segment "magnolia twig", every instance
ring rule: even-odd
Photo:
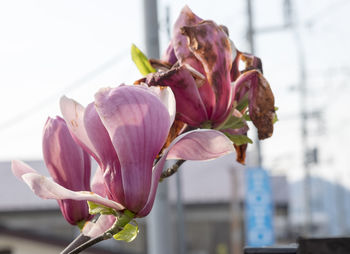
[[[60,254],[68,254],[68,253],[84,243],[90,240],[91,238],[80,233]]]
[[[112,230],[114,234],[118,233],[121,229],[115,230],[110,229],[102,234],[91,239],[82,244],[68,253],[69,254],[75,254],[79,253],[84,250],[88,248],[101,241],[109,239],[113,237],[113,235],[111,232]]]
[[[97,243],[111,238],[116,234],[122,230],[123,230],[124,226],[127,225],[134,217],[136,215],[126,209],[123,214],[119,217],[116,220],[112,227],[105,232],[83,243],[79,246],[72,250],[72,251],[68,252],[68,254],[77,254],[86,249]]]
[[[184,160],[177,160],[177,162],[170,167],[168,168],[164,171],[162,173],[159,181],[161,181],[177,172],[179,167],[186,161]]]

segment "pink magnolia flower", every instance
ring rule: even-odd
[[[214,21],[204,20],[196,16],[186,5],[181,12],[174,26],[172,41],[166,53],[163,57],[164,61],[172,65],[175,64],[170,70],[151,74],[147,78],[146,83],[151,86],[163,85],[171,87],[175,95],[178,119],[195,127],[215,127],[221,123],[227,118],[231,111],[233,102],[232,97],[231,76],[230,72],[233,60],[236,54],[236,50],[231,43],[225,30],[222,26],[218,26]]]
[[[213,130],[192,131],[182,135],[175,139],[163,153],[157,163],[152,165],[166,140],[171,125],[175,115],[175,102],[174,97],[170,89],[152,89],[142,86],[121,86],[116,88],[109,88],[101,89],[95,96],[95,102],[90,104],[85,108],[76,102],[65,97],[61,98],[61,111],[74,138],[87,152],[95,158],[101,169],[107,198],[90,192],[71,191],[37,174],[34,170],[19,162],[13,162],[13,171],[27,183],[37,195],[43,198],[84,200],[93,201],[118,210],[128,209],[139,217],[146,216],[152,208],[160,176],[166,159],[205,160],[219,157],[233,151],[232,142],[221,133]]]
[[[56,119],[48,118],[43,131],[43,152],[44,160],[50,174],[55,182],[68,189],[75,191],[90,191],[91,160],[89,155],[79,146],[74,142],[65,122],[62,118],[58,117]],[[87,203],[83,201],[67,200],[58,200],[59,205],[62,213],[65,218],[70,224],[75,225],[79,222],[88,220],[91,217],[89,213]]]
[[[187,5],[182,10],[174,26],[172,39],[166,51],[161,60],[150,59],[152,66],[157,68],[158,72],[149,74],[143,81],[150,86],[169,86],[174,93],[177,101],[176,107],[177,111],[176,119],[182,121],[190,126],[195,127],[220,129],[225,122],[231,118],[235,107],[245,100],[250,107],[244,106],[240,113],[244,114],[249,107],[249,115],[253,123],[257,127],[260,140],[271,136],[273,132],[273,120],[275,115],[274,98],[270,86],[262,74],[262,64],[260,59],[252,55],[238,51],[228,36],[228,28],[209,20],[203,20],[194,14]],[[235,145],[239,162],[244,163],[246,144],[240,145]],[[233,128],[223,130],[231,135],[246,135],[248,129],[247,125],[239,130]],[[242,71],[239,67],[241,63],[246,64]]]

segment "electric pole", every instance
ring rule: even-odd
[[[247,0],[247,10],[246,8],[247,14],[247,19],[248,17],[247,24],[247,39],[249,46],[249,53],[253,55],[255,54],[255,48],[254,35],[255,37],[254,24],[253,13],[252,4],[252,0]],[[262,167],[262,163],[261,146],[260,141],[257,134],[256,128],[252,128],[255,129],[255,138],[254,136],[255,152],[254,165],[252,166],[256,166],[260,168]]]
[[[154,203],[151,213],[147,217],[147,229],[148,253],[153,254],[162,254],[166,253],[173,254],[174,247],[172,241],[172,231],[171,222],[169,219],[170,209],[168,199],[168,187],[167,180],[159,184]],[[146,51],[146,55],[150,58],[159,58],[159,37],[158,33],[159,29],[158,23],[157,0],[143,0],[144,18],[144,27]],[[165,166],[167,166],[166,162]]]

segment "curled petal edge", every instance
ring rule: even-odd
[[[73,191],[69,190],[54,182],[46,177],[39,174],[33,169],[28,165],[22,162],[18,161],[12,161],[12,170],[15,176],[16,176],[25,182],[38,197],[45,199],[52,199],[61,200],[65,199],[80,200],[85,200],[95,202],[117,210],[123,210],[124,208],[122,205],[111,200],[102,197],[92,192],[82,191]]]

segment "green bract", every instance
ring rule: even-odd
[[[249,143],[252,144],[253,142],[250,138],[244,135],[232,135],[224,132],[224,133],[234,144],[238,146]]]
[[[238,129],[243,128],[246,124],[243,117],[241,119],[240,117],[230,116],[228,120],[226,121],[225,121],[224,125],[220,126],[220,129]]]
[[[156,71],[151,65],[148,59],[141,50],[137,48],[134,44],[132,44],[131,51],[131,53],[132,59],[135,64],[139,70],[141,74],[145,76],[146,75],[153,72],[157,72]]]
[[[107,207],[103,205],[95,203],[91,201],[87,201],[89,208],[89,213],[92,215],[100,214],[107,215],[117,215],[116,211],[113,209],[109,207]]]
[[[125,241],[126,242],[130,242],[134,240],[137,236],[139,231],[138,228],[138,224],[134,225],[130,223],[129,223],[122,229],[124,230],[119,231],[117,234],[113,235],[113,238],[117,240]]]

